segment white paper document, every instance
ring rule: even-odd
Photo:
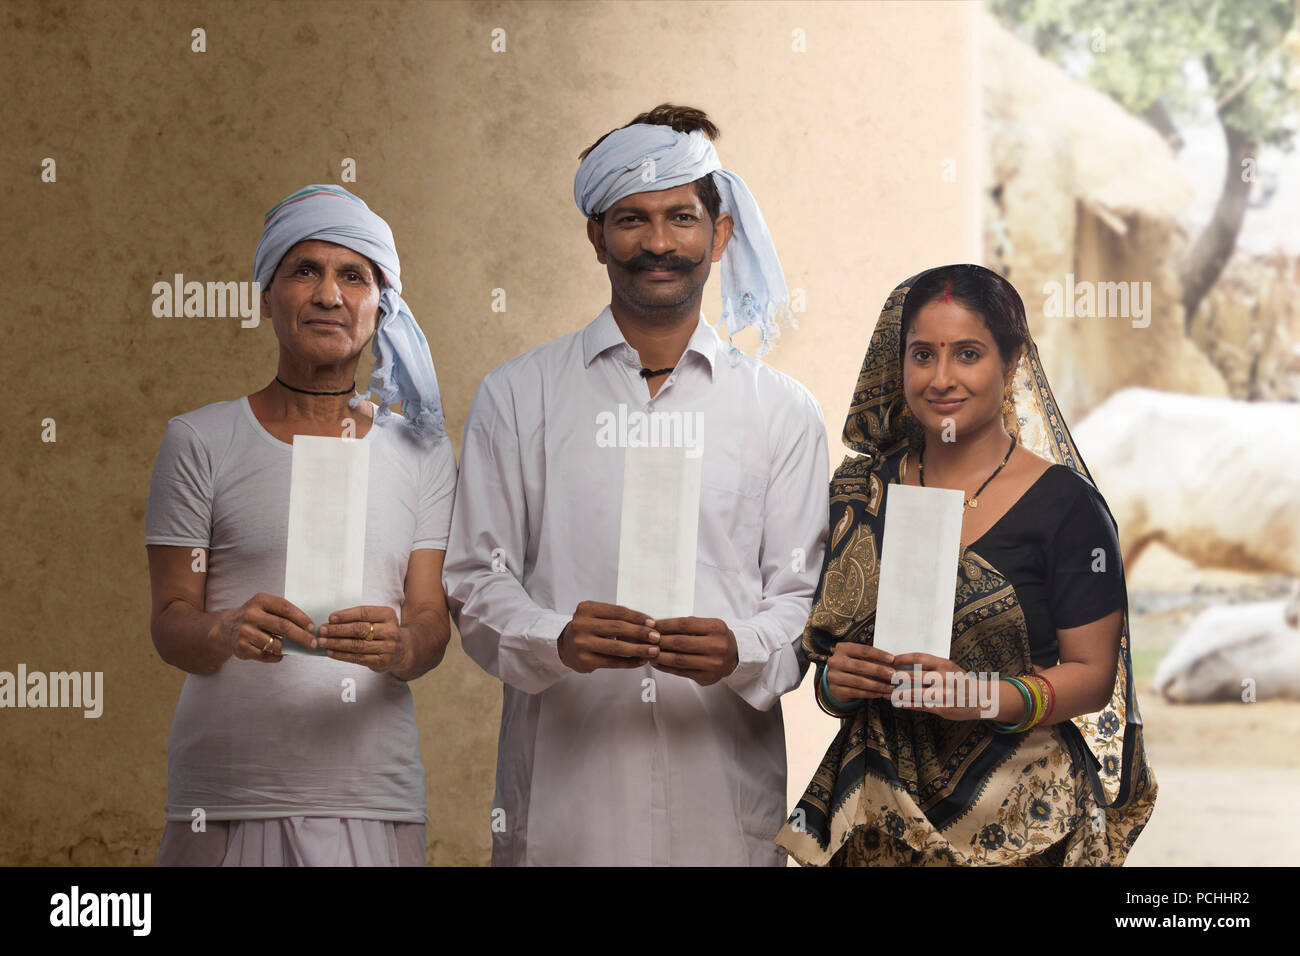
[[[688,457],[685,447],[626,447],[625,455],[616,603],[659,619],[693,615],[694,599],[702,456]]]
[[[964,496],[957,490],[889,484],[886,491],[886,517],[881,552],[874,646],[894,655],[919,652],[949,659],[954,608]]]
[[[362,597],[370,441],[315,436],[295,435],[292,454],[284,597],[305,612],[316,626],[327,623],[330,613],[362,604]],[[283,639],[282,648],[285,653],[322,653]]]

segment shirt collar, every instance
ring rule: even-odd
[[[617,346],[623,345],[635,361],[635,352],[627,342],[614,319],[610,307],[606,306],[597,318],[583,330],[583,345],[584,367],[589,367],[596,357]],[[719,341],[717,334],[701,313],[696,327],[685,350],[697,352],[707,361],[711,378],[714,371]]]

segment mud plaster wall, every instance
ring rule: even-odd
[[[978,255],[973,6],[965,4],[663,4],[9,3],[0,8],[0,56],[5,134],[0,143],[6,384],[11,404],[0,451],[3,481],[0,669],[103,671],[105,703],[98,720],[65,710],[0,709],[0,863],[152,863],[163,824],[168,729],[185,675],[158,659],[148,635],[149,590],[142,524],[151,470],[168,417],[260,389],[274,375],[276,344],[269,323],[242,330],[237,319],[155,318],[151,288],[157,280],[247,281],[264,211],[291,191],[313,182],[339,182],[344,157],[356,160],[355,191],[391,223],[403,258],[405,293],[434,353],[456,450],[474,389],[483,374],[518,352],[584,326],[607,302],[608,280],[592,254],[570,195],[578,150],[662,100],[704,107],[721,125],[721,159],[749,182],[774,236],[790,283],[807,297],[798,331],[787,331],[769,360],[813,389],[826,415],[832,465],[841,461],[840,428],[869,334],[887,289],[921,268]],[[454,635],[445,664],[413,685],[429,794],[428,857],[431,863],[486,863],[501,688],[466,657]],[[705,293],[706,315],[720,312],[716,273]],[[507,312],[490,310],[495,288],[507,290]],[[205,30],[206,53],[191,52],[193,29]],[[40,181],[44,158],[55,159],[55,182]],[[506,52],[491,51],[493,29],[505,30]],[[44,418],[56,421],[55,442],[40,440]]]

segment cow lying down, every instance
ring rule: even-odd
[[[1300,698],[1300,600],[1300,590],[1290,600],[1213,606],[1201,612],[1162,658],[1156,670],[1153,683],[1156,690],[1169,702],[1188,703]]]

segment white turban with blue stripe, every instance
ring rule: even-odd
[[[297,243],[312,239],[335,243],[370,258],[381,270],[381,290],[376,331],[371,343],[376,362],[367,391],[376,393],[380,401],[376,424],[381,424],[392,414],[388,404],[402,400],[404,413],[419,435],[434,443],[445,436],[444,415],[434,367],[427,340],[401,296],[400,264],[390,226],[358,197],[335,185],[310,185],[286,198],[268,212],[254,259],[254,275],[261,288],[269,286],[284,255]],[[349,401],[349,407],[356,408],[365,396],[360,393]]]
[[[688,184],[711,173],[721,199],[721,210],[733,219],[733,234],[721,258],[723,318],[730,338],[750,324],[757,327],[763,340],[757,355],[767,354],[771,340],[779,336],[778,318],[793,324],[789,310],[789,297],[782,269],[763,217],[745,183],[735,174],[722,168],[714,146],[702,130],[683,134],[666,125],[634,124],[609,133],[584,159],[574,179],[574,197],[579,209],[589,218],[599,215],[621,199],[636,193],[665,190]]]

